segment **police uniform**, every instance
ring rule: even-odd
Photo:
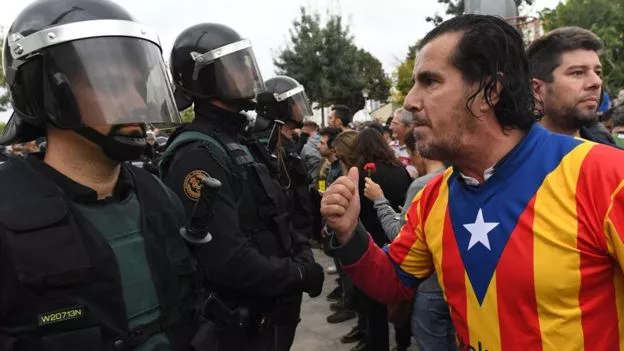
[[[257,116],[254,125],[254,138],[260,141],[271,156],[270,161],[276,178],[286,196],[293,230],[299,233],[309,242],[312,237],[313,221],[312,205],[310,195],[310,180],[304,163],[299,154],[298,146],[295,142],[283,135],[281,128],[285,123],[292,127],[301,127],[303,118],[313,116],[304,88],[295,80],[286,76],[278,76],[265,81],[266,91],[258,95]],[[295,329],[291,325],[281,325],[276,338],[279,345],[291,345],[294,339]],[[283,304],[282,309],[293,315],[299,315],[301,303],[301,294],[289,300],[289,305]]]
[[[34,155],[25,158],[11,158],[0,167],[0,246],[4,254],[0,256],[0,283],[2,287],[0,335],[0,350],[64,350],[187,350],[196,330],[193,295],[195,278],[193,260],[183,240],[175,233],[184,222],[183,210],[173,194],[148,172],[131,167],[123,167],[112,197],[98,201],[95,191],[76,183],[47,165]]]
[[[231,312],[248,316],[240,324],[234,325],[222,317],[223,313],[208,308],[205,316],[215,324],[220,350],[287,350],[291,346],[281,347],[275,344],[276,325],[297,324],[300,310],[282,310],[282,306],[305,291],[314,296],[320,294],[323,280],[322,268],[314,262],[307,239],[294,231],[289,216],[285,194],[272,176],[268,156],[261,144],[242,135],[248,117],[240,112],[255,107],[253,99],[263,85],[250,44],[230,28],[217,24],[198,24],[182,32],[175,41],[171,56],[171,67],[180,111],[193,103],[195,120],[172,134],[160,165],[162,179],[182,200],[188,216],[198,216],[197,209],[205,201],[199,194],[203,179],[210,177],[221,181],[221,187],[201,215],[212,237],[211,241],[193,249],[198,261],[205,271],[209,287]]]
[[[120,169],[112,196],[100,199],[97,192],[70,179],[78,173],[64,174],[42,160],[42,155],[11,157],[0,165],[0,261],[0,350],[35,351],[189,350],[198,327],[197,279],[196,264],[179,230],[186,222],[180,199],[156,177],[142,170],[128,166],[126,162],[141,157],[146,141],[141,132],[130,134],[119,131],[129,125],[144,131],[146,122],[179,122],[157,38],[152,31],[136,23],[124,9],[107,0],[42,0],[32,4],[20,13],[10,28],[3,47],[3,66],[14,112],[0,140],[0,146],[24,142],[43,137],[48,129],[49,152],[63,153],[55,143],[88,148],[91,160],[84,154],[73,154],[82,161]],[[94,126],[108,126],[108,134]],[[82,136],[67,140],[63,138],[74,134]],[[49,125],[56,127],[53,134]]]
[[[292,220],[295,228],[299,231],[304,232],[308,238],[312,238],[312,231],[313,209],[310,194],[311,181],[304,162],[300,155],[300,149],[298,143],[281,134],[281,124],[288,123],[292,127],[303,127],[302,120],[313,115],[303,86],[291,77],[283,76],[277,76],[265,81],[267,90],[258,96],[257,117],[254,129],[254,134],[266,147],[271,154],[276,173],[282,187],[286,191],[289,202],[289,206],[292,210]]]

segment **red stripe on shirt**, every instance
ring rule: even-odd
[[[577,241],[577,246],[580,256],[580,266],[581,284],[579,294],[579,304],[581,312],[585,350],[616,350],[620,344],[617,308],[614,281],[614,276],[616,267],[613,261],[607,254],[607,243],[603,231],[603,221],[609,206],[611,194],[619,184],[622,179],[609,179],[607,175],[600,171],[600,164],[607,164],[611,162],[613,150],[604,146],[596,146],[587,154],[580,169],[576,192],[578,230]],[[624,228],[624,194],[620,192],[613,201],[612,213],[618,214],[619,228]]]
[[[395,266],[385,252],[377,246],[369,235],[368,240],[368,248],[361,258],[353,264],[343,267],[345,272],[357,287],[374,300],[384,303],[412,300],[416,289],[405,286],[401,281]]]
[[[520,217],[512,233],[509,238],[496,269],[498,313],[499,317],[502,350],[508,349],[512,350],[518,345],[522,345],[523,350],[542,350],[542,344],[534,281],[534,265],[520,264],[518,262],[534,262],[534,248],[533,229],[535,197],[533,197]],[[516,284],[521,280],[524,284]]]
[[[460,345],[469,345],[470,341],[468,328],[467,313],[467,306],[465,270],[453,230],[448,209],[447,210],[444,221],[442,252],[442,261],[441,265],[444,290],[449,307]]]
[[[398,238],[394,241],[401,241],[401,245],[392,245],[391,254],[392,259],[399,264],[404,261],[406,257],[410,254],[410,249],[417,240],[425,241],[425,234],[422,229],[435,200],[438,196],[442,178],[442,174],[431,180],[422,191],[420,195],[416,195],[417,199],[412,203],[407,212],[407,222],[402,228]],[[421,234],[415,233],[420,228]]]

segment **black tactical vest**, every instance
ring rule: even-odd
[[[279,164],[277,161],[278,155],[272,155],[272,162],[276,175],[287,197],[288,208],[291,214],[291,222],[295,229],[311,238],[313,230],[312,226],[313,206],[310,194],[310,185],[311,181],[308,175],[305,163],[301,157],[295,151],[289,141],[282,140],[281,147],[274,152],[275,154],[280,153],[284,164]],[[258,134],[258,140],[265,148],[269,142],[269,131]]]
[[[141,207],[142,227],[148,261],[161,305],[162,317],[156,322],[129,331],[123,297],[119,270],[114,253],[103,235],[79,213],[58,187],[31,168],[25,160],[13,159],[0,165],[0,290],[0,350],[31,351],[102,351],[131,349],[160,330],[166,330],[174,350],[189,350],[190,341],[196,331],[192,287],[195,277],[195,265],[183,240],[177,233],[183,219],[160,182],[147,172],[136,169],[130,170]]]
[[[186,152],[182,148],[203,147],[218,155],[216,157],[227,161],[226,168],[231,170],[232,182],[236,196],[239,200],[239,207],[240,228],[248,237],[251,243],[259,252],[268,257],[290,257],[293,253],[293,240],[288,218],[287,201],[278,183],[271,175],[270,171],[264,163],[259,162],[262,144],[255,144],[251,141],[237,139],[208,126],[193,124],[189,124],[181,131],[172,136],[173,140],[165,152],[160,164],[161,178],[165,177],[167,173],[172,172],[169,166],[176,154]]]

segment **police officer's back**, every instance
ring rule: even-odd
[[[3,66],[15,111],[0,144],[29,141],[47,134],[48,146],[45,155],[29,155],[25,158],[11,158],[0,166],[0,317],[0,349],[17,351],[150,350],[189,350],[195,327],[191,292],[194,267],[191,255],[178,231],[185,221],[179,199],[156,178],[144,171],[125,166],[123,162],[140,157],[145,145],[145,122],[173,122],[179,119],[170,91],[157,37],[148,29],[136,23],[125,10],[106,0],[44,0],[32,4],[21,12],[11,27],[4,43]]]
[[[196,210],[203,202],[199,198],[200,180],[210,177],[218,179],[222,185],[214,200],[202,214],[212,235],[212,242],[196,247],[196,255],[218,297],[233,311],[244,311],[246,317],[243,327],[234,326],[217,312],[208,310],[209,318],[219,326],[220,349],[245,350],[273,350],[274,336],[273,326],[284,316],[272,314],[282,298],[305,290],[313,297],[320,293],[323,280],[322,268],[314,262],[308,246],[298,246],[291,230],[284,194],[271,176],[270,170],[263,161],[267,156],[260,145],[249,141],[241,135],[248,118],[239,111],[254,109],[254,96],[264,87],[249,43],[228,27],[216,24],[200,24],[183,31],[175,41],[170,62],[180,111],[193,103],[195,118],[191,124],[175,132],[170,138],[161,165],[162,178],[182,199],[188,216],[197,215]]]

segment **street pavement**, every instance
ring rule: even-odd
[[[331,324],[327,323],[326,319],[332,312],[329,307],[330,303],[326,299],[326,295],[330,293],[336,286],[335,279],[339,276],[326,274],[324,283],[323,292],[319,297],[311,299],[307,294],[304,294],[301,315],[301,322],[298,328],[292,351],[348,351],[357,344],[342,344],[339,339],[343,335],[347,334],[356,324],[356,319],[337,324]],[[316,259],[325,269],[333,264],[333,260],[329,257],[319,250],[313,250]],[[391,345],[394,346],[394,338],[393,327],[389,326]],[[417,347],[413,346],[408,350],[413,351],[417,351]]]

